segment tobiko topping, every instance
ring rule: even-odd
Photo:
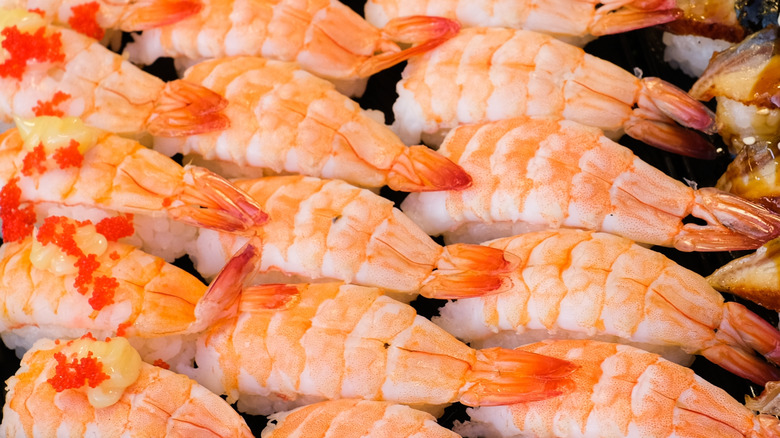
[[[2,220],[2,228],[3,240],[6,242],[14,242],[22,240],[33,233],[36,216],[31,204],[21,208],[21,190],[18,185],[19,178],[12,178],[0,191],[0,220]]]
[[[153,363],[153,365],[167,370],[170,369],[170,365],[166,362],[164,360],[157,358]]]
[[[98,40],[101,40],[105,34],[104,30],[99,25],[96,17],[100,6],[97,2],[93,2],[85,3],[71,7],[71,10],[73,14],[68,20],[70,27],[76,31]]]
[[[114,296],[115,292],[119,285],[118,281],[114,278],[105,276],[101,276],[94,279],[94,284],[91,298],[88,301],[91,306],[94,310],[100,310],[104,307],[113,303]]]
[[[61,33],[55,32],[48,36],[45,35],[45,28],[41,27],[33,33],[23,33],[14,25],[3,29],[0,34],[4,39],[1,45],[7,51],[9,55],[0,66],[0,77],[12,77],[20,81],[29,61],[47,62],[62,62],[65,58],[62,49]]]
[[[60,169],[65,169],[71,167],[80,168],[83,162],[83,156],[79,150],[79,143],[71,138],[69,145],[65,147],[56,150],[53,157]]]
[[[117,241],[122,238],[131,236],[134,234],[133,215],[129,214],[125,215],[104,218],[96,224],[96,228],[97,232],[105,236],[108,241]]]
[[[40,174],[44,173],[46,170],[45,162],[46,156],[43,145],[39,143],[32,151],[25,155],[22,161],[22,166],[21,173],[25,176],[31,176],[36,172]]]
[[[64,116],[64,112],[56,107],[71,97],[71,95],[58,90],[52,97],[51,101],[42,101],[38,100],[36,106],[32,108],[33,113],[38,117],[45,116],[51,116],[60,117]]]
[[[54,357],[57,362],[54,376],[47,380],[54,388],[56,392],[61,392],[67,389],[75,389],[87,385],[93,389],[110,377],[102,371],[102,363],[97,360],[90,350],[86,357],[76,358],[74,353],[69,362],[67,358],[62,352],[55,353]]]

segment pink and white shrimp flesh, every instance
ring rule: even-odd
[[[296,62],[304,69],[316,75],[336,82],[342,91],[349,95],[361,94],[367,77],[437,46],[458,32],[461,26],[455,21],[439,17],[407,17],[393,20],[381,29],[376,28],[347,6],[336,0],[203,0],[204,6],[199,13],[169,25],[146,30],[125,49],[134,63],[149,64],[161,56],[193,61],[237,55],[261,56],[269,59]],[[398,43],[412,46],[402,50]]]
[[[276,413],[269,417],[269,424],[262,432],[262,438],[310,438],[330,436],[342,438],[381,437],[408,438],[460,438],[457,434],[437,424],[435,418],[429,413],[414,409],[409,406],[387,402],[353,399],[337,399],[304,406],[291,411]]]
[[[710,110],[678,88],[658,78],[639,78],[615,65],[547,35],[525,30],[498,28],[467,28],[437,48],[421,56],[410,59],[397,86],[398,97],[392,109],[395,115],[394,129],[406,144],[417,144],[422,136],[427,143],[439,143],[444,133],[460,124],[483,122],[523,116],[563,118],[602,129],[611,138],[617,138],[624,133],[653,146],[673,152],[700,158],[714,158],[716,149],[694,129],[710,134],[715,132],[714,116]]]
[[[70,27],[78,32],[99,40],[105,36],[106,30],[119,30],[127,32],[137,31],[172,23],[199,12],[203,5],[200,0],[59,0],[0,0],[0,9],[21,9],[37,13],[56,25]]]
[[[472,406],[503,404],[548,398],[564,392],[572,369],[568,362],[537,355],[503,349],[474,350],[417,313],[414,308],[385,296],[380,289],[337,283],[271,284],[246,287],[241,295],[236,314],[219,321],[198,337],[194,369],[178,369],[217,394],[222,394],[242,412],[261,415],[323,400],[353,398],[401,403],[422,408],[435,409],[457,401]]]
[[[577,45],[582,45],[596,36],[619,33],[670,22],[682,16],[682,11],[674,0],[635,1],[631,0],[610,0],[602,2],[595,0],[580,1],[574,0],[466,0],[448,1],[426,0],[368,0],[365,5],[365,15],[368,22],[378,27],[384,26],[389,20],[400,17],[418,15],[440,16],[457,20],[464,27],[501,27],[525,29],[548,34]]]
[[[180,336],[201,332],[237,300],[247,263],[252,260],[253,254],[245,251],[234,257],[208,287],[192,274],[116,239],[122,237],[126,228],[115,220],[105,220],[93,225],[90,221],[80,222],[68,218],[51,216],[47,218],[35,234],[20,241],[4,243],[0,248],[0,333],[6,345],[17,350],[19,356],[39,338],[73,339],[90,333],[99,338],[118,335],[127,337],[135,347],[143,350],[144,359],[167,360],[179,353],[183,340]]]
[[[229,232],[249,231],[268,218],[253,200],[224,179],[205,169],[193,166],[182,166],[164,155],[144,147],[135,141],[86,126],[75,118],[43,117],[20,123],[19,127],[0,134],[0,213],[5,242],[26,236],[35,221],[49,215],[63,215],[96,221],[120,213],[132,215],[136,240],[146,251],[171,261],[184,254],[185,238],[194,238],[196,227],[209,227]]]
[[[87,337],[79,340],[63,341],[42,340],[22,358],[21,367],[7,382],[8,388],[0,428],[0,436],[12,438],[47,436],[103,436],[149,437],[154,436],[178,437],[249,438],[253,436],[244,419],[222,399],[187,377],[162,368],[142,362],[140,356],[124,338],[107,338],[104,342]]]
[[[257,245],[260,259],[256,271],[262,274],[262,282],[320,281],[327,279],[383,288],[398,294],[398,298],[413,299],[419,294],[431,298],[451,299],[499,292],[509,287],[506,276],[517,263],[516,257],[503,251],[479,245],[460,244],[445,246],[439,245],[387,199],[339,180],[328,180],[293,175],[234,181],[235,186],[252,197],[269,217],[268,222],[254,229],[252,244]],[[197,240],[187,249],[196,269],[205,277],[210,277],[251,238],[245,235],[200,229]]]
[[[714,188],[694,189],[672,178],[638,158],[631,150],[608,139],[599,130],[564,120],[535,119],[526,117],[458,127],[450,132],[439,152],[463,167],[473,178],[472,186],[459,192],[447,191],[410,194],[401,205],[403,211],[429,235],[444,234],[448,241],[480,241],[550,228],[578,228],[612,233],[646,244],[674,247],[683,251],[717,251],[756,248],[780,234],[780,217],[760,205]],[[702,219],[705,225],[684,222],[688,215]]]
[[[458,189],[468,186],[472,180],[461,168],[425,146],[408,147],[382,122],[360,108],[359,104],[336,91],[332,83],[301,70],[296,64],[253,57],[229,57],[199,63],[186,71],[183,79],[217,92],[229,101],[224,113],[231,123],[226,130],[183,137],[156,137],[154,141],[156,149],[170,156],[178,153],[195,155],[184,158],[210,168],[227,177],[244,176],[260,177],[264,174],[290,173],[343,180],[362,187],[380,187],[386,185],[395,190],[414,191]]]
[[[658,353],[671,360],[688,366],[693,359],[690,354],[698,354],[740,376],[761,385],[780,378],[780,369],[767,363],[760,355],[780,364],[780,331],[737,302],[724,302],[724,298],[710,286],[705,278],[680,266],[663,255],[619,236],[582,230],[562,229],[529,233],[491,241],[483,244],[510,252],[522,260],[512,275],[512,289],[496,295],[452,301],[446,304],[434,322],[473,347],[500,346],[512,348],[546,338],[588,338],[629,344]]]
[[[229,123],[221,113],[227,103],[221,96],[207,89],[179,80],[167,83],[137,67],[91,38],[70,29],[49,25],[38,14],[15,10],[0,9],[0,44],[5,51],[0,64],[0,122],[11,123],[14,117],[31,118],[37,116],[77,116],[89,125],[115,133],[138,135],[147,132],[157,135],[177,136],[224,129]]]
[[[482,407],[467,410],[472,420],[454,429],[465,437],[480,437],[487,436],[501,438],[515,437],[562,438],[589,436],[612,438],[632,436],[651,438],[671,437],[768,438],[780,436],[780,421],[772,415],[756,414],[721,389],[699,377],[690,369],[666,360],[657,355],[630,346],[586,340],[559,340],[541,342],[521,347],[520,351],[534,352],[570,361],[579,366],[572,375],[575,382],[572,388],[561,396],[540,401],[496,407]]]

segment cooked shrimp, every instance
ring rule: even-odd
[[[302,71],[295,64],[254,57],[230,57],[203,62],[189,69],[183,79],[206,87],[222,95],[230,102],[225,112],[230,121],[230,129],[186,137],[155,138],[155,148],[171,156],[176,153],[197,154],[199,159],[215,162],[223,176],[261,176],[265,173],[295,173],[318,177],[342,179],[362,187],[380,187],[386,185],[395,190],[410,191],[441,190],[463,188],[471,182],[470,177],[456,165],[425,146],[406,147],[389,128],[361,109],[358,104],[336,91],[332,83]]]
[[[227,395],[228,402],[236,402],[239,411],[255,414],[265,414],[321,400],[348,398],[388,401],[433,409],[457,401],[472,406],[502,404],[547,398],[564,392],[571,369],[568,362],[503,349],[473,350],[416,312],[412,307],[389,298],[378,289],[338,283],[320,283],[305,285],[272,284],[248,287],[242,292],[236,315],[219,321],[198,337],[195,360],[197,368],[181,370],[217,394]]]
[[[8,389],[0,429],[0,436],[9,437],[58,436],[103,436],[144,437],[155,436],[178,437],[253,437],[243,418],[222,399],[185,376],[142,362],[137,352],[122,337],[98,341],[85,338],[69,342],[42,340],[24,356],[19,371],[7,381]]]
[[[7,346],[17,349],[19,357],[38,338],[77,338],[89,332],[100,338],[119,335],[133,338],[133,345],[139,348],[145,344],[151,349],[163,342],[169,343],[162,349],[169,350],[183,341],[173,337],[201,332],[238,298],[243,270],[253,254],[243,252],[230,261],[208,288],[192,274],[116,239],[128,233],[116,234],[128,228],[111,219],[94,224],[90,222],[79,222],[63,217],[49,217],[35,234],[17,242],[4,243],[0,249],[0,331]],[[167,360],[177,352],[167,354],[155,350],[152,360]]]
[[[649,438],[674,437],[730,437],[771,438],[780,435],[780,423],[777,418],[769,415],[756,415],[724,391],[698,376],[690,369],[665,360],[659,356],[630,346],[585,340],[562,340],[541,342],[522,347],[518,350],[547,355],[571,361],[580,367],[573,372],[574,387],[561,396],[540,401],[496,407],[482,407],[469,410],[471,421],[454,429],[464,436],[518,437],[533,436],[538,438],[596,436],[603,438],[638,436]]]
[[[203,6],[199,0],[91,0],[0,0],[0,9],[21,9],[35,12],[57,25],[68,26],[75,30],[98,40],[102,39],[106,29],[119,30],[128,32],[141,30],[173,23],[198,12]]]
[[[435,418],[428,413],[403,405],[386,402],[351,399],[341,399],[310,404],[293,410],[274,414],[269,417],[270,423],[262,432],[261,438],[283,438],[287,437],[306,438],[331,436],[342,438],[381,437],[410,438],[459,438],[457,434],[437,424]]]
[[[506,276],[517,262],[516,257],[499,250],[482,246],[461,244],[442,247],[426,234],[388,200],[369,191],[352,186],[342,181],[298,176],[279,176],[248,180],[234,181],[235,186],[252,196],[269,216],[269,221],[256,229],[253,244],[258,245],[261,256],[259,271],[265,273],[266,282],[280,282],[278,275],[284,274],[284,281],[328,279],[384,288],[411,299],[419,294],[433,298],[455,298],[501,292],[509,287]],[[201,229],[194,247],[187,249],[197,270],[206,277],[210,277],[222,267],[227,259],[248,241],[248,237]]]
[[[367,0],[365,7],[366,21],[380,28],[391,19],[404,16],[421,15],[440,16],[458,20],[463,27],[497,27],[520,28],[549,34],[581,46],[595,36],[619,33],[670,22],[680,17],[682,13],[675,0],[655,0],[651,1],[621,0],[598,1],[564,0],[551,1],[531,0],[520,1],[504,0],[470,0],[448,1],[416,0]]]
[[[472,186],[459,192],[449,191],[410,194],[400,206],[428,235],[444,234],[449,241],[483,241],[533,230],[567,227],[610,232],[638,242],[673,247],[685,251],[718,251],[756,248],[780,233],[780,217],[761,206],[734,195],[711,188],[693,189],[673,179],[639,159],[630,150],[604,137],[599,130],[563,120],[535,119],[526,117],[459,127],[451,132],[439,151],[463,167],[474,179]],[[706,225],[683,222],[690,215],[706,221]]]
[[[458,32],[459,24],[453,20],[437,17],[410,17],[393,20],[380,30],[372,26],[350,8],[336,0],[203,0],[204,6],[200,13],[167,26],[146,30],[126,47],[132,61],[148,65],[161,56],[196,60],[237,55],[249,55],[284,61],[295,61],[304,69],[319,76],[338,82],[348,82],[364,78],[437,46]],[[342,89],[349,94],[361,94],[354,84]],[[412,44],[409,48],[402,50],[397,43]]]
[[[164,155],[146,148],[132,140],[85,126],[77,119],[44,117],[21,123],[18,128],[0,134],[0,216],[3,220],[3,236],[5,241],[14,241],[16,236],[23,237],[35,221],[35,216],[46,217],[47,210],[87,208],[101,218],[118,212],[133,214],[137,234],[147,251],[171,260],[182,255],[184,243],[177,237],[153,235],[172,227],[167,218],[185,225],[181,231],[192,236],[195,232],[191,226],[209,227],[231,232],[250,230],[267,218],[255,202],[222,178],[202,168],[190,166],[183,167]]]
[[[691,354],[700,354],[736,374],[761,385],[773,380],[780,380],[780,370],[755,356],[754,350],[773,361],[780,362],[780,331],[738,303],[727,302],[699,275],[680,266],[659,253],[638,245],[627,239],[609,234],[579,230],[554,230],[526,234],[490,241],[484,245],[510,252],[523,260],[512,275],[512,290],[497,295],[458,300],[445,305],[435,323],[473,347],[494,346],[515,347],[545,338],[591,338],[631,344],[663,355],[668,359],[687,365],[692,361]]]
[[[493,28],[467,28],[434,50],[409,61],[397,86],[398,98],[393,107],[395,117],[394,128],[406,144],[417,144],[422,133],[431,137],[428,141],[436,143],[434,137],[460,124],[497,120],[520,116],[559,117],[602,129],[612,138],[618,138],[623,132],[637,139],[665,150],[701,158],[714,158],[716,149],[698,133],[683,127],[698,129],[707,133],[715,132],[714,116],[705,106],[674,86],[658,78],[638,78],[617,66],[586,53],[582,50],[546,35],[524,30]]]
[[[0,57],[0,119],[9,124],[14,116],[29,118],[42,115],[75,116],[82,118],[87,124],[116,133],[138,135],[147,131],[156,135],[179,136],[224,129],[228,122],[221,112],[227,103],[221,96],[209,90],[180,80],[167,83],[135,66],[103,46],[98,41],[69,29],[48,25],[39,15],[16,10],[0,10],[0,33],[5,56]]]

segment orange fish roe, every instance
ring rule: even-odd
[[[100,6],[97,2],[93,1],[94,2],[85,3],[71,7],[71,10],[73,14],[68,20],[70,27],[76,31],[98,40],[102,39],[105,33],[104,31],[97,22],[96,16]]]
[[[55,245],[68,255],[74,256],[78,258],[84,256],[83,252],[78,247],[74,237],[76,230],[76,224],[68,218],[63,216],[50,216],[45,219],[39,230],[36,238],[42,245],[51,244]]]
[[[96,269],[100,267],[100,263],[96,260],[96,254],[90,254],[85,256],[80,257],[75,264],[78,269],[78,274],[73,284],[82,295],[86,295],[89,290],[88,287],[93,281],[93,274]]]
[[[55,369],[55,375],[51,378],[47,380],[57,392],[61,392],[67,389],[73,389],[80,388],[86,384],[93,389],[110,377],[102,371],[102,364],[97,358],[93,357],[93,353],[89,351],[86,357],[77,358],[74,353],[70,362],[62,352],[55,353],[54,357],[57,362]]]
[[[167,370],[170,369],[170,365],[168,363],[161,359],[156,359],[153,363],[153,365]]]
[[[44,36],[45,28],[41,27],[34,34],[28,33],[23,33],[14,25],[3,29],[0,34],[5,38],[2,42],[2,47],[9,53],[9,57],[0,65],[0,77],[12,77],[20,81],[29,61],[49,62],[60,62],[65,60],[62,50],[61,34],[57,31],[48,36]]]
[[[19,178],[12,178],[0,191],[0,220],[2,220],[2,233],[4,242],[13,242],[21,240],[32,234],[36,218],[32,205],[28,205],[20,208],[21,204],[21,190],[18,185]]]
[[[105,236],[108,241],[117,241],[122,238],[134,235],[133,214],[119,216],[104,218],[96,224],[97,232]]]
[[[83,335],[78,339],[86,339],[94,341],[98,341],[97,340],[91,332],[87,332],[87,333]]]
[[[127,329],[133,324],[130,322],[125,322],[119,324],[116,331],[116,335],[121,337],[126,335]]]
[[[64,116],[64,112],[56,108],[60,103],[65,101],[72,96],[61,91],[57,91],[52,97],[51,101],[42,101],[38,100],[36,106],[32,110],[37,117],[44,116],[53,116],[60,117]]]
[[[67,147],[59,148],[55,151],[53,157],[59,166],[60,169],[65,169],[69,167],[81,167],[84,157],[78,149],[79,143],[75,140],[71,139],[69,144]]]
[[[94,279],[94,285],[91,298],[88,301],[91,306],[94,310],[100,310],[104,307],[113,303],[114,294],[119,285],[118,281],[114,278],[105,276],[101,276]]]
[[[42,142],[31,151],[32,152],[27,153],[23,159],[21,173],[25,176],[31,176],[36,172],[40,174],[44,173],[46,169],[45,163],[46,157],[45,151]]]
[[[45,18],[45,11],[39,8],[31,8],[33,9],[28,9],[28,12],[35,13],[39,15],[43,18]]]
[[[112,251],[109,255],[109,256],[111,259],[116,261],[117,260],[121,257],[120,256],[116,251]]]

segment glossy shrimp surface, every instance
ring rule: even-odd
[[[595,36],[618,33],[669,22],[681,16],[682,12],[675,1],[662,0],[656,1],[627,1],[623,0],[600,2],[595,0],[583,1],[561,0],[552,1],[532,0],[517,1],[509,0],[467,0],[449,1],[427,0],[367,0],[364,13],[368,22],[378,27],[384,26],[388,20],[399,17],[415,15],[441,16],[458,20],[465,27],[504,27],[524,29],[545,33],[576,43],[583,43]]]
[[[585,340],[542,341],[519,349],[568,360],[580,366],[573,374],[575,386],[562,396],[542,401],[499,407],[483,407],[470,410],[471,421],[455,430],[464,436],[519,437],[532,436],[541,438],[595,436],[606,438],[636,436],[652,438],[661,437],[740,437],[763,438],[776,437],[780,432],[780,424],[775,416],[756,415],[724,391],[699,377],[690,369],[665,360],[659,356],[630,346]]]
[[[372,26],[347,6],[335,0],[207,0],[199,14],[170,25],[144,31],[127,49],[131,60],[147,65],[162,56],[195,60],[236,55],[250,55],[285,61],[296,61],[303,68],[319,76],[335,80],[352,80],[366,77],[434,47],[458,32],[459,26],[455,21],[434,17],[412,17],[393,21],[381,30]],[[418,43],[403,51],[396,42]]]
[[[0,34],[6,55],[0,73],[0,120],[10,124],[14,116],[29,118],[43,115],[80,117],[89,125],[116,133],[138,135],[148,131],[153,134],[175,136],[224,129],[228,122],[221,113],[226,103],[222,97],[204,88],[181,81],[165,82],[133,65],[121,56],[110,51],[94,39],[69,29],[46,24],[43,18],[34,13],[0,9]]]
[[[193,136],[155,139],[155,148],[169,155],[177,153],[192,154],[219,167],[221,176],[261,176],[265,174],[292,173],[343,180],[362,187],[380,187],[388,184],[393,190],[412,191],[455,189],[466,187],[471,181],[468,175],[456,165],[425,146],[406,147],[384,123],[376,121],[355,102],[335,90],[334,84],[299,69],[296,64],[253,57],[230,57],[200,63],[187,70],[183,79],[206,87],[222,95],[230,102],[224,112],[230,121],[230,129]]]
[[[673,179],[639,159],[628,149],[606,138],[597,129],[585,127],[570,121],[524,118],[517,118],[494,122],[462,126],[451,132],[439,151],[463,167],[474,179],[472,186],[459,192],[447,191],[410,194],[402,204],[402,210],[431,235],[446,234],[451,241],[480,241],[548,228],[578,228],[609,232],[643,243],[674,247],[681,250],[715,251],[756,248],[776,236],[780,230],[777,216],[765,208],[734,195],[711,188],[694,189]],[[683,222],[688,215],[703,219],[706,225]]]
[[[512,350],[497,349],[473,350],[418,314],[412,307],[389,298],[379,289],[337,283],[294,284],[273,284],[248,287],[242,292],[236,315],[216,323],[199,337],[195,359],[197,367],[190,370],[181,370],[217,394],[225,394],[229,402],[237,401],[239,411],[255,414],[265,414],[327,399],[352,398],[393,402],[421,406],[438,406],[458,401],[474,406],[502,404],[554,396],[564,389],[572,369],[566,361],[550,360],[543,356],[521,354],[516,356]]]
[[[250,195],[270,217],[268,223],[256,228],[252,244],[257,245],[261,256],[258,271],[266,273],[271,282],[284,281],[274,277],[282,274],[287,282],[292,278],[298,280],[329,279],[384,288],[412,299],[419,294],[433,298],[451,298],[496,293],[508,287],[505,276],[516,262],[514,257],[499,250],[477,245],[456,245],[441,247],[389,201],[365,189],[358,188],[341,181],[298,176],[278,176],[234,181],[235,186]],[[228,258],[247,242],[249,237],[201,229],[195,244],[188,252],[195,261],[195,266],[202,275],[209,277],[219,270]]]
[[[4,437],[64,436],[71,437],[98,436],[147,437],[154,436],[181,437],[237,437],[248,438],[253,436],[245,422],[225,401],[185,376],[140,361],[138,354],[123,338],[111,338],[106,341],[97,341],[85,338],[75,341],[60,341],[42,340],[24,356],[19,371],[9,380],[0,433]]]
[[[171,261],[183,254],[183,243],[178,238],[149,236],[150,231],[163,231],[170,220],[188,226],[211,227],[225,231],[236,232],[248,230],[265,220],[265,216],[254,201],[222,178],[202,168],[190,166],[183,167],[164,155],[146,148],[135,141],[82,125],[77,120],[39,119],[29,125],[25,124],[21,131],[12,129],[0,135],[0,179],[5,195],[0,211],[4,216],[3,231],[5,241],[14,240],[8,233],[17,233],[26,226],[19,213],[27,214],[43,216],[49,211],[63,209],[86,209],[104,217],[118,213],[133,214],[138,237],[147,247],[171,251],[166,257]],[[59,147],[51,142],[53,138],[66,145]]]
[[[524,116],[563,118],[602,129],[611,138],[616,138],[623,133],[662,149],[701,158],[714,158],[716,149],[707,141],[688,127],[710,133],[715,132],[714,115],[704,106],[676,87],[658,78],[639,78],[613,64],[588,54],[581,49],[540,33],[523,30],[495,28],[468,28],[432,51],[409,61],[397,86],[398,98],[393,107],[395,117],[394,128],[406,144],[416,144],[422,135],[427,142],[437,143],[444,132],[460,124],[481,122]]]
[[[338,399],[304,406],[291,411],[277,413],[270,416],[270,423],[261,434],[261,438],[283,438],[287,437],[310,438],[326,436],[334,436],[342,438],[358,438],[368,436],[406,438],[456,438],[460,436],[437,424],[435,419],[431,414],[402,405],[386,402],[351,399]]]
[[[631,344],[663,355],[668,359],[687,364],[692,360],[689,354],[700,354],[736,374],[762,385],[769,381],[780,379],[780,370],[757,356],[764,355],[772,361],[780,360],[780,332],[743,306],[734,302],[725,303],[723,297],[711,287],[703,277],[678,265],[661,254],[638,245],[627,239],[604,233],[562,229],[530,233],[486,242],[485,245],[511,252],[522,259],[512,277],[512,290],[494,296],[459,300],[447,303],[434,321],[449,332],[473,346],[494,346],[515,347],[545,338],[591,338]]]

